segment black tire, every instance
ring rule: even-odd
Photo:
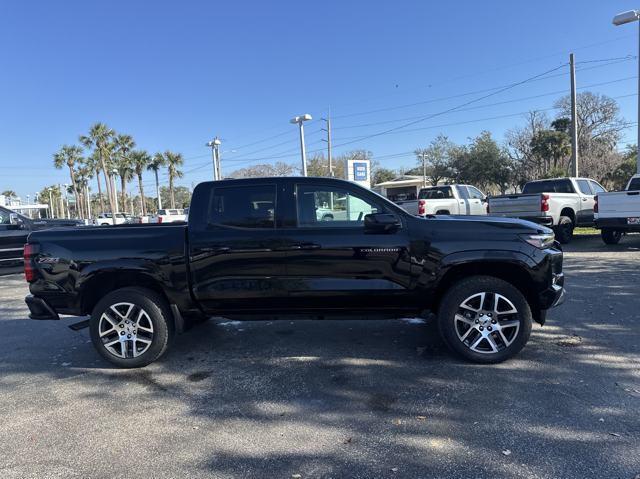
[[[618,230],[606,228],[601,230],[601,237],[604,243],[608,245],[614,245],[619,243],[622,237],[622,232]]]
[[[558,225],[554,229],[555,235],[557,240],[562,244],[567,244],[571,242],[573,236],[574,226],[573,222],[570,217],[564,216],[560,216]]]
[[[468,360],[478,363],[497,363],[507,360],[519,352],[527,343],[531,332],[532,322],[532,315],[530,307],[523,294],[516,288],[509,283],[496,277],[486,276],[473,276],[455,283],[446,293],[440,304],[438,315],[438,322],[440,333],[444,341],[451,350]],[[484,292],[491,294],[494,302],[498,294],[514,305],[517,312],[513,314],[495,315],[498,324],[506,324],[518,321],[518,326],[507,326],[503,331],[510,343],[503,342],[490,318],[480,319],[480,313],[468,313],[476,316],[469,319],[471,326],[456,319],[459,311],[468,311],[461,308],[461,304],[471,297],[479,295]],[[469,343],[473,342],[482,335],[491,335],[491,341],[498,346],[495,352],[477,352],[471,349],[472,345],[464,342],[465,334],[459,330],[460,326],[466,327],[473,330],[467,335]],[[476,349],[492,347],[488,339],[481,339]],[[478,330],[483,322],[488,320],[483,333]],[[504,306],[505,302],[502,298],[498,302]],[[480,323],[475,323],[475,319],[479,319]]]
[[[172,314],[168,304],[162,296],[154,291],[148,289],[135,287],[127,287],[110,292],[97,303],[92,312],[90,319],[90,335],[94,346],[102,357],[121,368],[136,368],[146,366],[161,357],[167,349],[174,332]],[[112,348],[127,357],[120,357],[105,347],[123,332],[114,325],[112,329],[117,332],[100,337],[101,320],[103,313],[110,312],[113,319],[124,323],[124,319],[119,318],[111,309],[112,306],[121,303],[134,304],[132,311],[134,317],[142,310],[145,314],[144,321],[151,324],[152,334],[145,333],[144,340],[151,342],[138,356],[138,344],[137,340],[127,341],[126,350],[116,343]],[[136,332],[142,339],[142,332],[134,329],[133,334],[137,339]],[[110,322],[105,318],[101,325],[109,327]],[[134,324],[128,323],[127,328],[134,328]],[[124,311],[125,306],[119,306],[120,310]],[[136,348],[136,353],[131,349]]]

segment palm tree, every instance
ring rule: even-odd
[[[175,178],[180,178],[183,176],[183,172],[178,169],[179,166],[183,165],[184,161],[182,154],[172,152],[167,150],[164,154],[168,170],[169,180],[169,187],[171,203],[171,208],[175,208],[175,202],[174,187],[173,182]]]
[[[61,169],[66,165],[69,169],[70,177],[76,202],[76,211],[80,217],[83,213],[78,209],[79,199],[74,168],[75,166],[83,163],[84,159],[82,155],[83,151],[81,147],[75,146],[64,145],[58,152],[53,155],[55,169]]]
[[[115,137],[114,142],[116,161],[115,168],[118,172],[121,182],[121,203],[123,206],[123,211],[126,211],[126,184],[133,179],[134,171],[130,155],[131,151],[135,146],[135,142],[131,135],[119,134]]]
[[[1,195],[6,197],[10,199],[17,197],[17,195],[15,191],[11,190],[6,190],[2,192]]]
[[[131,151],[131,160],[134,171],[137,176],[140,196],[141,204],[141,213],[144,217],[146,214],[146,208],[144,192],[142,180],[142,175],[143,171],[150,166],[152,159],[150,155],[146,151],[142,150]]]
[[[86,166],[94,173],[97,181],[98,193],[98,197],[100,205],[100,212],[105,212],[100,178],[101,166],[99,158],[97,152],[94,151],[85,161]],[[89,176],[90,179],[93,176]]]
[[[109,170],[111,155],[113,149],[113,145],[111,141],[114,135],[114,131],[106,125],[98,122],[91,126],[88,135],[84,135],[80,137],[80,142],[86,147],[93,148],[97,155],[99,163],[105,178],[107,192],[111,211],[113,214],[113,221],[115,225],[115,197],[113,194],[110,183],[111,176]]]
[[[80,192],[80,204],[83,205],[87,220],[91,218],[91,213],[90,200],[88,192],[88,187],[89,181],[93,176],[95,172],[93,168],[87,165],[83,165],[83,166],[77,169],[76,176],[76,182]]]
[[[166,162],[165,158],[162,153],[156,153],[151,161],[147,167],[147,170],[154,171],[155,177],[156,189],[157,197],[158,209],[162,209],[162,205],[160,193],[159,183],[158,176],[158,172],[162,167],[166,166]]]

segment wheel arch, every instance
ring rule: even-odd
[[[568,206],[566,206],[561,209],[560,216],[566,216],[570,218],[574,226],[576,225],[576,214],[573,208]]]
[[[449,288],[458,281],[471,276],[489,276],[501,279],[515,286],[523,295],[529,304],[535,321],[540,323],[544,322],[541,312],[538,294],[536,288],[531,286],[536,282],[529,271],[531,267],[525,259],[517,259],[494,258],[488,259],[454,262],[448,264],[438,282],[435,292],[432,307],[433,311],[438,311],[441,299]]]

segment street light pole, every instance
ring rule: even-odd
[[[637,118],[638,122],[637,129],[637,137],[636,141],[637,145],[637,173],[640,174],[640,21],[639,23],[639,34],[638,57],[638,107]],[[616,27],[627,23],[636,22],[640,19],[640,11],[636,10],[630,10],[616,15],[613,19],[613,23]]]
[[[306,152],[304,136],[304,129],[303,124],[304,122],[312,119],[312,115],[308,114],[297,116],[291,119],[290,123],[294,124],[298,124],[299,128],[300,142],[301,155],[302,169],[302,176],[307,176],[307,171]]]
[[[219,147],[221,143],[220,139],[216,136],[214,139],[206,143],[206,146],[210,147],[212,152],[213,179],[214,181],[222,179],[220,173],[220,164]]]

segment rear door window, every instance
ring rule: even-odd
[[[585,195],[591,195],[595,194],[592,191],[588,181],[586,180],[576,180],[577,183],[581,193]]]
[[[245,186],[219,187],[214,189],[211,197],[208,216],[210,224],[246,228],[275,228],[276,202],[276,185],[247,185]]]
[[[607,191],[599,184],[595,181],[591,180],[589,182],[591,186],[592,191],[596,194],[603,193]]]
[[[637,178],[632,178],[632,179],[629,184],[628,189],[630,191],[640,191],[640,177],[635,177]]]

